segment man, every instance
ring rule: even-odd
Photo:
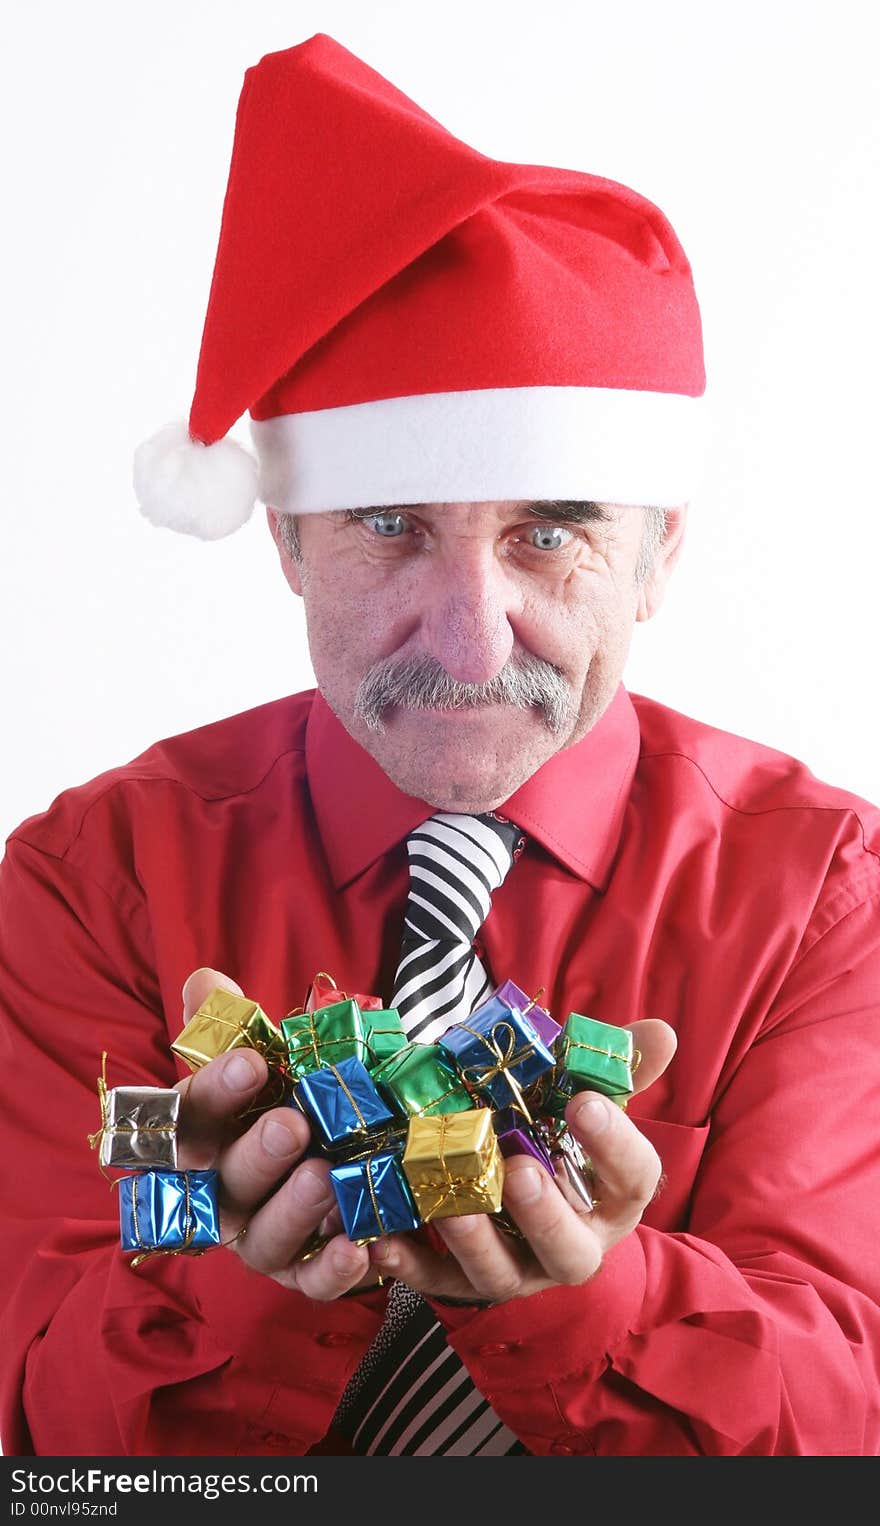
[[[458,143],[413,103],[327,37],[263,59],[246,77],[191,418],[139,452],[135,483],[153,521],[210,537],[242,523],[255,496],[252,467],[222,436],[250,409],[268,518],[289,586],[303,598],[317,689],[167,741],[58,800],[10,836],[0,881],[5,1140],[23,1168],[5,1187],[4,1448],[38,1453],[687,1454],[875,1454],[878,1445],[877,1068],[874,1054],[880,953],[880,819],[873,806],[815,781],[801,764],[627,693],[621,681],[634,623],[654,615],[683,544],[702,363],[699,317],[685,254],[661,212],[633,192],[585,174],[493,162]],[[393,999],[412,1038],[426,1041],[510,976],[562,1021],[573,1010],[631,1029],[642,1055],[628,1112],[589,1091],[568,1105],[568,1124],[590,1159],[593,1204],[568,1197],[524,1156],[507,1161],[504,1202],[518,1237],[482,1214],[439,1220],[434,1235],[395,1235],[357,1246],[338,1231],[323,1162],[309,1156],[304,1119],[282,1106],[251,1113],[267,1076],[257,1050],[236,1049],[184,1079],[168,1045],[216,984],[247,993],[279,1021],[323,968],[344,988]],[[106,1049],[109,1084],[179,1085],[181,1164],[218,1168],[224,1247],[200,1258],[156,1256],[134,1268],[116,1246],[115,1208],[82,1141],[95,1122],[94,1076]]]

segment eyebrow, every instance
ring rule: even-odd
[[[570,524],[582,524],[591,523],[612,524],[617,518],[611,510],[593,501],[572,501],[540,500],[524,503],[522,511],[542,520]],[[376,514],[398,510],[402,512],[427,508],[428,504],[388,504],[352,509],[347,511],[349,518],[364,519]]]
[[[525,504],[525,510],[538,518],[563,523],[614,523],[616,517],[612,511],[595,502],[589,501],[566,501],[542,500]]]

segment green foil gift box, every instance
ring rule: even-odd
[[[371,1069],[373,1082],[399,1112],[410,1117],[416,1117],[464,1111],[473,1108],[473,1099],[452,1066],[445,1061],[437,1045],[412,1042]]]
[[[632,1072],[634,1064],[638,1062],[638,1052],[634,1053],[632,1033],[629,1029],[607,1024],[577,1013],[571,1012],[555,1045],[558,1062],[548,1094],[539,1104],[542,1110],[556,1117],[564,1116],[566,1104],[574,1094],[583,1090],[596,1090],[624,1108],[633,1092]]]
[[[362,1011],[361,1016],[367,1053],[366,1062],[368,1069],[372,1070],[384,1060],[406,1048],[408,1043],[397,1009],[374,1009]]]
[[[313,1011],[290,1014],[282,1020],[280,1027],[287,1045],[290,1077],[296,1081],[326,1066],[335,1065],[346,1059],[356,1059],[363,1065],[367,1057],[362,1013],[355,999],[347,999]]]

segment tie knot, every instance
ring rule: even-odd
[[[422,938],[470,944],[487,916],[493,892],[500,887],[526,838],[515,824],[492,813],[473,815],[441,812],[436,814],[408,835],[407,843],[410,873],[410,893],[406,916],[408,933]]]

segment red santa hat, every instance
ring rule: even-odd
[[[135,452],[135,489],[142,511],[154,523],[214,540],[245,523],[257,499],[289,513],[428,502],[572,499],[672,507],[689,499],[697,460],[698,400],[705,386],[700,318],[689,264],[671,225],[657,207],[630,188],[584,172],[496,161],[463,144],[389,82],[328,36],[320,34],[289,50],[269,54],[246,73],[238,108],[229,179],[188,425],[169,425]],[[257,460],[223,436],[249,410]]]

